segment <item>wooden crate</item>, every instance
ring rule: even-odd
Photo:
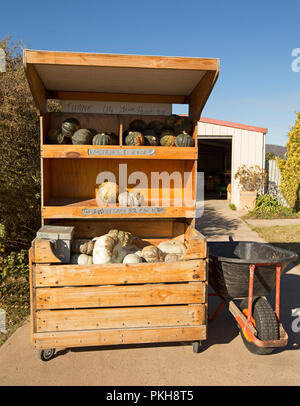
[[[175,263],[158,263],[91,265],[86,266],[61,264],[60,259],[55,257],[49,241],[34,239],[31,251],[31,279],[32,342],[35,348],[45,349],[51,347],[68,347],[94,345],[101,345],[179,341],[193,341],[206,339],[207,329],[207,295],[206,242],[202,235],[193,229],[188,229],[185,235],[181,235],[175,238],[185,242],[188,250],[182,260]],[[158,244],[162,239],[151,239],[151,243]]]
[[[207,324],[207,276],[206,265],[207,251],[205,238],[194,229],[196,204],[197,144],[197,121],[218,77],[219,63],[218,59],[75,53],[24,50],[24,67],[40,119],[41,163],[41,225],[57,225],[74,226],[75,238],[92,238],[106,233],[113,228],[130,232],[148,243],[155,244],[176,237],[186,244],[187,252],[180,262],[130,265],[120,264],[79,266],[60,263],[48,241],[35,239],[30,250],[30,276],[32,344],[41,349],[77,346],[202,340],[206,338]],[[123,145],[122,133],[133,119],[140,118],[147,122],[166,117],[161,113],[163,106],[174,103],[189,104],[189,117],[194,122],[193,138],[196,146],[187,148],[155,146],[134,147]],[[122,176],[127,177],[129,191],[137,184],[128,182],[134,172],[139,171],[145,174],[148,184],[141,186],[139,190],[145,197],[145,207],[133,210],[115,205],[112,209],[99,205],[95,198],[97,174],[110,171],[118,182]],[[108,146],[80,145],[52,145],[47,143],[47,134],[50,129],[57,128],[66,117],[75,117],[80,121],[81,127],[116,133],[119,137],[119,145]],[[88,109],[99,103],[132,103],[157,107],[150,113],[110,112],[108,108],[98,114]],[[89,102],[92,106],[83,105],[72,113],[47,111],[47,102],[52,99],[76,102]],[[150,181],[153,172],[181,175],[182,184],[159,182],[154,188]],[[126,176],[123,170],[126,164]]]

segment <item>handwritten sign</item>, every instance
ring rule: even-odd
[[[164,213],[164,208],[162,207],[115,207],[109,208],[100,208],[82,209],[82,215],[100,215],[121,214],[153,214]]]
[[[70,101],[62,100],[61,103],[62,108],[62,112],[75,113],[85,113],[108,114],[115,114],[138,115],[168,115],[172,114],[172,104],[150,103],[141,103],[121,102],[83,101]]]
[[[123,149],[88,149],[88,155],[99,156],[126,156],[155,155],[156,153],[155,149],[151,148],[147,149],[131,149],[127,150]]]

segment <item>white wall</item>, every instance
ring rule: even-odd
[[[245,164],[247,167],[257,165],[264,168],[265,164],[265,135],[261,132],[252,131],[214,124],[198,122],[198,137],[211,137],[211,138],[224,136],[232,138],[232,165],[231,188],[231,202],[235,204],[238,209],[239,207],[240,199],[240,195],[238,181],[234,180],[234,175],[240,166]]]

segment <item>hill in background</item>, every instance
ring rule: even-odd
[[[281,158],[283,158],[283,157],[287,150],[286,147],[278,145],[268,144],[266,144],[265,148],[265,152],[266,154],[272,152],[277,156]]]

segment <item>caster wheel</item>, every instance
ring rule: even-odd
[[[192,343],[193,348],[193,352],[195,353],[199,353],[200,352],[201,342],[202,341],[196,341]]]
[[[51,359],[52,358],[53,358],[55,351],[55,349],[54,348],[50,348],[52,349],[39,350],[39,359],[43,361],[47,361]]]

